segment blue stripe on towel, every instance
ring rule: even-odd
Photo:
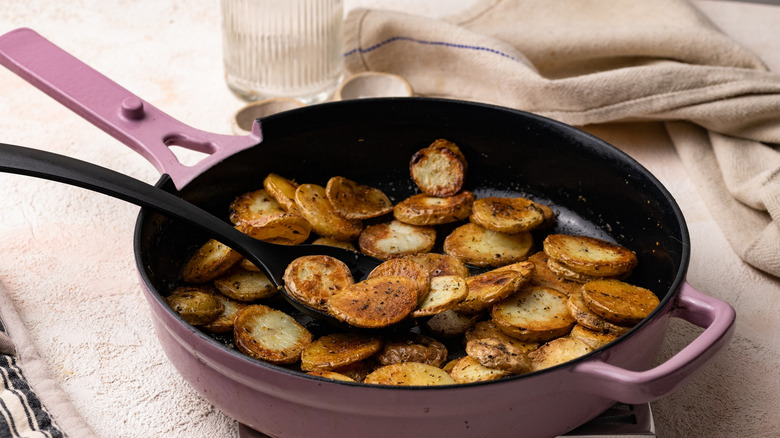
[[[365,48],[359,47],[348,51],[344,53],[344,57],[347,57],[357,53],[364,54],[377,50],[384,46],[398,41],[409,42],[422,45],[441,46],[451,48],[485,52],[495,54],[515,61],[519,61],[516,57],[490,47],[460,44],[443,41],[430,41],[402,36],[395,36],[369,47]]]

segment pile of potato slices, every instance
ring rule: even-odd
[[[523,197],[477,197],[463,188],[468,167],[465,156],[456,144],[441,138],[411,156],[409,171],[419,193],[394,204],[382,191],[336,175],[324,186],[308,183],[300,184],[272,172],[263,180],[263,188],[237,197],[229,207],[229,218],[238,230],[264,241],[288,245],[308,242],[356,250],[384,260],[365,280],[357,281],[344,263],[326,255],[300,257],[292,262],[284,273],[285,291],[301,303],[330,314],[356,330],[315,329],[283,307],[269,278],[237,253],[213,239],[207,242],[187,261],[180,274],[184,284],[166,298],[170,306],[192,325],[230,339],[230,344],[248,356],[330,379],[385,385],[442,385],[493,380],[555,366],[581,356],[612,342],[651,313],[660,302],[653,292],[625,282],[638,262],[635,253],[626,247],[592,237],[550,233],[557,217],[550,207]],[[448,230],[440,253],[432,251],[442,229]]]

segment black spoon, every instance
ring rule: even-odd
[[[44,151],[0,143],[0,171],[46,179],[84,188],[111,196],[193,224],[208,232],[212,237],[240,253],[262,270],[280,291],[287,301],[297,309],[315,319],[337,326],[346,325],[327,313],[308,306],[289,296],[283,288],[283,274],[288,264],[296,258],[307,255],[328,255],[336,258],[347,264],[357,281],[365,276],[382,261],[356,252],[334,247],[317,245],[279,245],[260,241],[240,232],[224,221],[179,197],[146,183],[108,169],[76,159]]]

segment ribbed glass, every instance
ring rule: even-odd
[[[293,97],[308,103],[320,102],[330,96],[337,86],[342,72],[342,0],[221,0],[223,36],[223,54],[226,84],[234,93],[245,100],[252,101],[268,97]]]

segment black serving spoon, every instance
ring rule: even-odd
[[[347,265],[357,280],[362,279],[383,260],[341,248],[318,245],[280,245],[260,241],[236,230],[233,226],[189,202],[161,189],[117,172],[96,165],[72,158],[48,152],[23,147],[0,143],[0,171],[52,180],[88,189],[144,207],[152,209],[164,215],[185,221],[201,228],[217,240],[240,253],[262,270],[280,291],[288,302],[303,313],[315,319],[337,326],[346,325],[327,313],[303,304],[287,294],[283,287],[283,275],[288,263],[299,257],[309,255],[327,255],[337,258]]]

